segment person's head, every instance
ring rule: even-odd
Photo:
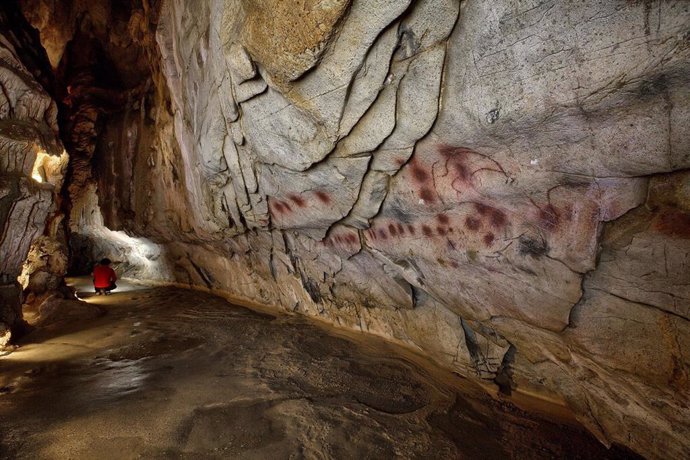
[[[100,262],[101,265],[106,265],[106,266],[111,264],[111,260],[107,258],[103,258]]]

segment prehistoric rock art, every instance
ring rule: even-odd
[[[622,443],[651,458],[683,458],[690,455],[689,313],[690,309],[690,127],[690,49],[687,45],[690,10],[684,1],[537,2],[458,0],[296,2],[223,0],[143,2],[140,7],[73,6],[73,16],[49,18],[51,2],[36,0],[21,4],[69,91],[62,135],[70,154],[69,220],[73,268],[79,255],[117,260],[130,276],[209,288],[235,298],[312,316],[340,327],[363,331],[405,344],[445,367],[507,393],[522,391],[566,404],[603,443]],[[43,108],[2,119],[18,119],[2,133],[13,145],[35,141],[34,130],[55,116],[44,94],[30,99]],[[30,193],[37,186],[24,177],[14,189],[46,208],[32,222],[44,222],[50,202]],[[90,70],[108,64],[120,79],[107,84]],[[29,237],[11,269],[3,267],[10,283],[28,252]],[[14,163],[29,171],[33,164],[27,152]],[[28,226],[8,218],[10,235]]]

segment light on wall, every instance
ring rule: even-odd
[[[69,158],[67,153],[64,149],[60,156],[49,155],[44,149],[38,149],[32,171],[31,176],[36,182],[41,183],[47,182],[55,186],[60,186]]]

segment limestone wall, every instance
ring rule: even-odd
[[[11,22],[16,19],[4,8],[0,14],[0,62],[0,347],[7,345],[13,333],[23,327],[21,307],[22,287],[17,280],[32,244],[44,232],[48,219],[57,209],[55,205],[56,192],[60,189],[67,160],[58,137],[56,105],[21,60],[32,62],[31,45],[39,47],[38,42],[32,43],[30,36],[21,35],[24,29]]]
[[[113,118],[99,140],[97,174],[99,207],[91,189],[79,217],[115,231],[129,243],[117,245],[109,232],[93,233],[93,239],[135,276],[197,285],[405,343],[460,374],[510,391],[523,391],[566,403],[604,443],[622,443],[651,458],[686,458],[690,453],[689,371],[690,367],[690,168],[688,4],[682,1],[545,2],[456,0],[340,0],[327,2],[263,0],[167,0],[157,17],[155,37],[161,65],[154,70],[155,101]]]

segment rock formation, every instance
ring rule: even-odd
[[[33,242],[47,230],[43,240],[56,237],[57,193],[60,189],[67,160],[58,136],[56,104],[33,76],[50,75],[41,64],[40,43],[17,9],[8,8],[0,11],[0,117],[0,348],[6,346],[13,334],[23,329],[21,306],[23,286],[17,281]],[[48,283],[48,272],[42,271],[43,281],[33,277],[34,285]],[[27,285],[33,271],[24,273],[24,281]]]
[[[339,0],[335,1],[225,0],[134,2],[130,9],[104,2],[69,1],[71,16],[51,15],[52,1],[31,0],[21,6],[37,29],[65,88],[70,85],[68,119],[61,134],[72,157],[69,190],[72,263],[75,268],[92,257],[110,256],[128,276],[208,288],[239,300],[268,305],[401,342],[450,369],[509,394],[515,390],[565,403],[603,443],[622,443],[651,458],[683,458],[690,455],[690,350],[690,84],[689,5],[682,1],[538,2],[458,0]],[[107,62],[118,79],[109,83],[92,73],[77,79],[76,69],[102,69]],[[32,96],[47,107],[22,116],[34,128],[50,105],[47,98]],[[100,55],[82,66],[74,60]],[[10,218],[10,229],[27,227]]]

